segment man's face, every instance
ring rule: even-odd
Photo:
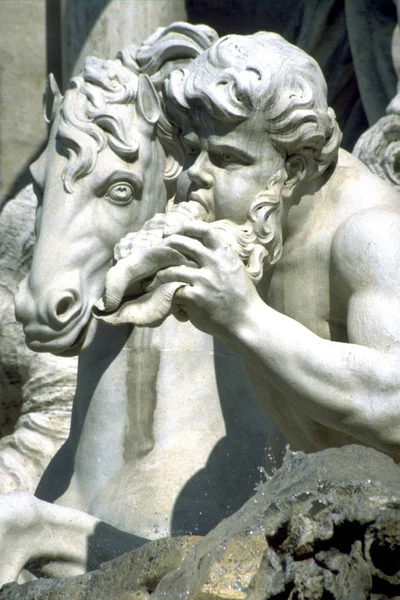
[[[208,222],[224,219],[228,219],[237,224],[243,224],[247,219],[250,205],[260,192],[267,189],[269,180],[284,164],[284,159],[274,148],[264,127],[260,115],[256,115],[239,124],[223,123],[208,117],[207,122],[200,126],[192,125],[183,129],[182,140],[187,154],[183,172],[178,180],[177,187],[176,202],[187,201],[197,201],[208,211]]]

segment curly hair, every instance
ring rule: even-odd
[[[134,43],[119,51],[114,60],[103,60],[91,56],[86,59],[81,73],[72,79],[61,106],[57,133],[68,153],[68,163],[63,174],[65,192],[72,192],[74,182],[90,173],[95,166],[98,153],[108,144],[119,156],[133,158],[138,151],[138,144],[136,140],[128,139],[133,123],[127,125],[117,110],[113,110],[113,106],[117,104],[127,105],[135,103],[138,89],[138,78],[141,73],[149,76],[156,90],[160,90],[163,79],[177,66],[183,66],[187,64],[212,44],[218,37],[214,30],[206,26],[177,22],[164,28],[160,28],[138,48]],[[175,130],[168,121],[162,111],[157,127],[157,136],[167,154],[171,154],[177,158],[178,163],[183,161],[183,150],[179,145]],[[175,180],[178,173],[177,167],[173,164],[169,171],[167,165],[164,171],[164,178],[166,182]]]
[[[259,32],[250,36],[231,35],[223,37],[188,66],[173,72],[164,85],[164,94],[167,113],[172,121],[178,126],[188,119],[201,125],[209,118],[231,122],[244,121],[256,112],[263,113],[265,127],[276,150],[285,157],[300,155],[306,160],[306,178],[311,179],[317,177],[336,159],[341,139],[341,134],[332,109],[327,107],[326,92],[326,82],[316,61],[275,33]]]
[[[68,162],[62,174],[65,192],[72,193],[74,181],[90,173],[95,166],[98,153],[108,145],[121,156],[132,158],[138,153],[138,143],[135,139],[128,141],[126,127],[120,115],[111,106],[118,104],[129,104],[135,101],[138,88],[138,75],[124,67],[120,60],[103,60],[88,56],[85,62],[82,73],[72,79],[61,106],[57,134],[66,149],[68,156]]]

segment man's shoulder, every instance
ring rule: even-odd
[[[396,205],[381,203],[356,211],[342,222],[334,237],[332,247],[332,262],[353,287],[378,285],[392,275],[397,277],[400,271],[400,196]]]
[[[339,202],[351,201],[361,209],[386,204],[400,204],[398,193],[395,189],[382,179],[370,171],[367,166],[354,156],[341,149],[336,167],[330,181],[330,187],[334,192]]]

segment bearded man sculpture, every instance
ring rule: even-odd
[[[275,34],[261,32],[250,37],[228,36],[218,41],[187,66],[172,73],[164,87],[165,107],[170,120],[177,128],[187,156],[178,181],[174,207],[164,215],[158,215],[118,244],[116,251],[117,264],[108,272],[105,294],[95,316],[114,322],[158,325],[170,313],[192,322],[201,331],[215,335],[241,357],[266,413],[294,450],[312,451],[352,443],[368,444],[400,460],[399,355],[400,329],[398,314],[400,307],[400,212],[397,194],[351,155],[339,150],[341,136],[332,110],[326,106],[326,84],[316,62]],[[34,516],[21,523],[17,536],[14,526],[16,510],[11,509],[10,525],[3,535],[4,547],[18,547],[20,568],[27,562],[32,539],[38,540],[34,559],[59,557],[59,575],[65,561],[69,575],[95,566],[88,562],[88,543],[97,527],[96,565],[144,541],[143,527],[158,488],[142,487],[140,492],[146,512],[132,511],[139,527],[130,531],[143,538],[138,540],[103,522],[105,514],[90,514],[40,501],[28,504]],[[155,448],[164,460],[189,451],[177,447],[175,431],[190,441],[195,457],[203,450],[201,439],[181,423],[193,423],[194,417],[181,420],[177,413],[198,408],[197,396],[185,397],[179,404],[173,394],[164,401],[161,426],[174,409],[174,436],[166,437],[168,445],[176,447],[176,455],[167,455],[162,444]],[[231,411],[250,415],[250,400],[244,391],[234,405],[234,393],[228,394]],[[194,383],[206,391],[199,403],[209,417],[209,392],[200,376]],[[135,472],[128,462],[117,481],[135,482]],[[11,561],[3,567],[3,581],[8,581],[19,571]],[[110,493],[98,495],[105,509],[116,490],[114,478]],[[230,485],[235,472],[216,470],[216,484],[227,474]],[[235,430],[235,439],[244,438],[245,418]],[[142,480],[145,484],[152,473],[145,462]],[[210,419],[198,422],[201,430],[211,430]],[[155,299],[162,304],[153,315],[148,309]],[[256,444],[256,435],[248,436],[253,449]],[[123,518],[128,502],[118,508]],[[217,501],[209,511],[213,517],[216,513]],[[190,498],[195,503],[200,494],[192,493]],[[179,377],[188,370],[179,365]],[[111,421],[102,416],[106,429]],[[122,493],[131,501],[126,486]],[[7,498],[2,512],[7,516]]]
[[[275,34],[262,32],[249,36],[228,36],[218,41],[190,65],[172,73],[165,85],[165,101],[170,120],[179,128],[186,151],[186,163],[178,182],[176,202],[197,202],[207,213],[206,221],[187,219],[179,224],[171,213],[152,222],[162,231],[158,243],[178,251],[193,264],[172,264],[144,275],[153,277],[148,291],[167,284],[176,284],[170,311],[187,318],[202,331],[214,334],[240,356],[269,418],[283,434],[293,449],[309,452],[352,443],[370,445],[400,460],[400,378],[399,364],[400,322],[400,211],[398,195],[356,159],[339,148],[341,136],[333,111],[327,107],[325,81],[316,61]],[[109,273],[104,307],[108,310],[122,297],[121,280],[127,288],[144,276],[140,260],[134,253],[124,258]],[[250,238],[251,251],[239,258],[236,243],[243,247],[243,237]]]

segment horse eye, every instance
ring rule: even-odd
[[[112,185],[109,189],[106,195],[107,199],[116,204],[121,205],[125,205],[131,202],[134,197],[134,189],[131,184],[124,182],[120,182]]]

